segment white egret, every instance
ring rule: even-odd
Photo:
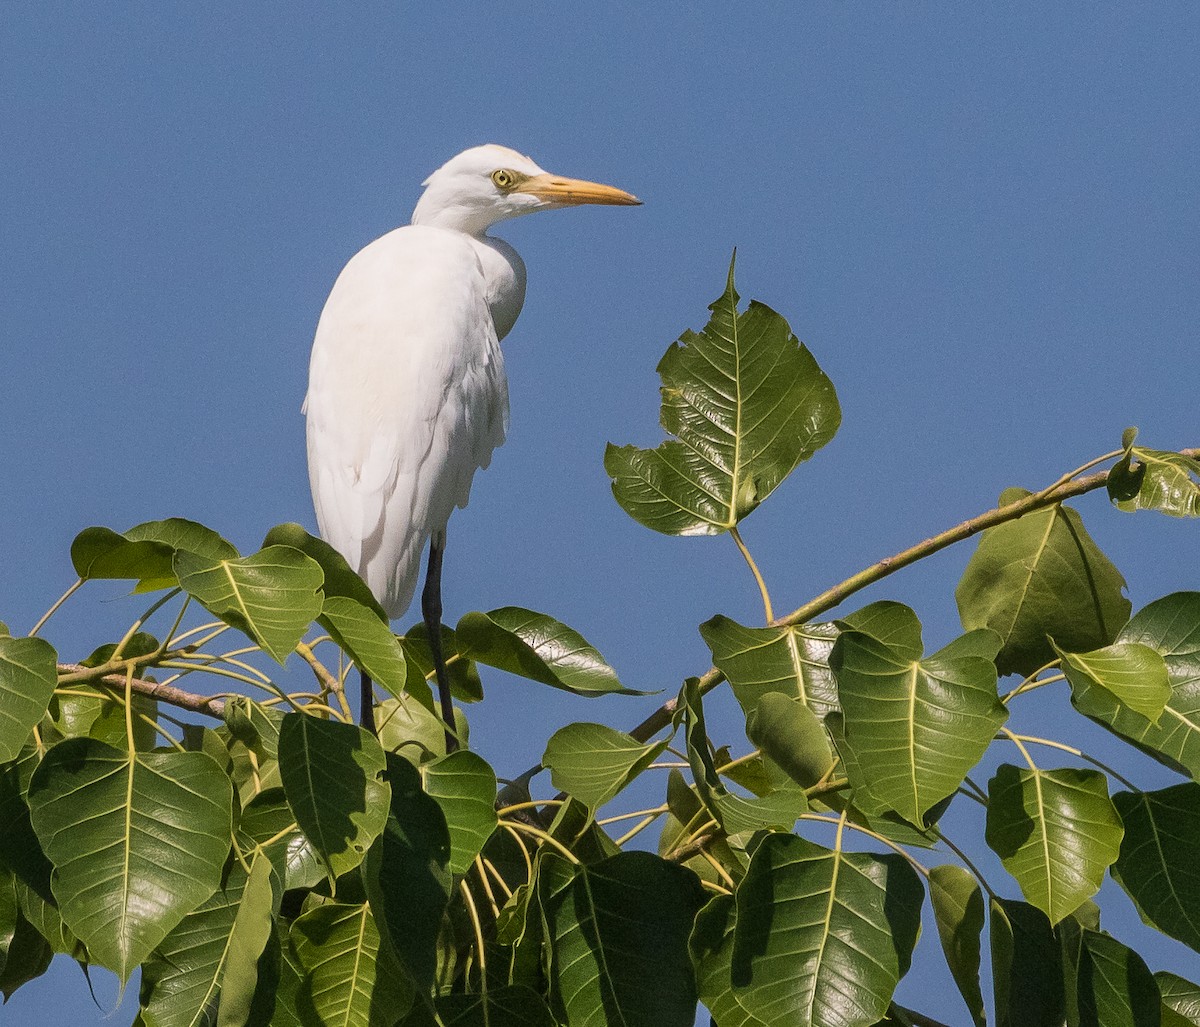
[[[635,196],[610,186],[548,174],[528,157],[498,145],[473,147],[451,159],[428,178],[409,225],[393,230],[359,251],[341,272],[321,314],[311,355],[309,387],[305,401],[309,476],[320,533],[362,577],[392,619],[402,616],[412,601],[424,545],[431,544],[421,607],[435,666],[448,747],[453,747],[451,698],[441,646],[440,577],[448,520],[454,508],[466,506],[475,469],[488,467],[493,449],[504,441],[508,417],[508,388],[500,345],[522,309],[526,279],[524,262],[510,245],[485,233],[495,223],[523,214],[581,204],[637,205]],[[372,684],[363,674],[361,722],[374,731]]]

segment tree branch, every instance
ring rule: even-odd
[[[136,678],[130,681],[131,691],[192,712],[204,714],[222,720],[225,704],[223,699],[190,693],[173,686]],[[114,673],[77,683],[96,684],[122,693],[126,686],[126,678],[123,674]],[[56,666],[60,675],[71,675],[86,674],[90,669],[78,664],[60,664]]]

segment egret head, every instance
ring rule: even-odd
[[[585,204],[634,205],[641,202],[633,195],[611,186],[547,173],[529,158],[505,147],[489,144],[471,148],[452,158],[425,181],[425,190],[413,213],[412,223],[456,229],[473,234],[481,234],[497,222],[536,211]]]

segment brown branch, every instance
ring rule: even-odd
[[[222,720],[225,704],[223,699],[190,693],[173,686],[133,677],[129,684],[131,691],[192,712],[204,714]],[[95,684],[122,693],[126,686],[126,677],[119,672],[76,683]],[[60,664],[58,668],[59,675],[83,675],[91,669],[78,664]]]

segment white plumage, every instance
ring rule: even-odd
[[[412,602],[423,548],[431,536],[440,549],[452,509],[467,503],[475,469],[488,467],[493,450],[504,441],[508,418],[507,382],[499,343],[518,317],[525,293],[525,265],[510,246],[485,234],[497,221],[538,210],[583,203],[637,204],[633,196],[611,187],[549,175],[528,158],[501,146],[487,145],[464,151],[431,175],[409,226],[391,231],[356,254],[340,274],[321,314],[312,352],[306,413],[309,474],[320,533],[361,575],[392,618],[400,617]]]

